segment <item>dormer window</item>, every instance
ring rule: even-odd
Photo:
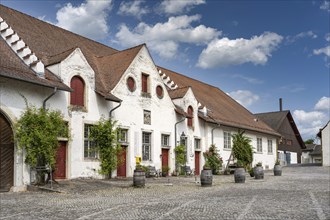
[[[191,127],[193,126],[193,110],[192,106],[189,106],[187,112],[187,113],[189,117],[187,123],[188,126]]]
[[[74,90],[70,95],[70,104],[76,106],[80,106],[84,107],[84,105],[85,97],[84,99],[85,93],[85,84],[82,78],[78,76],[73,76],[70,83],[70,87]]]

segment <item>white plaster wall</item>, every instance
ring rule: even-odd
[[[311,158],[309,150],[308,152],[302,152],[302,161],[301,159],[302,163],[311,163],[311,161],[312,163]]]
[[[256,163],[261,162],[262,162],[264,168],[267,169],[272,169],[275,163],[276,159],[276,137],[274,136],[264,134],[255,132],[247,131],[246,130],[245,135],[251,139],[251,144],[253,148],[254,152],[253,157],[253,167]],[[221,128],[216,128],[214,131],[214,143],[219,151],[224,163],[223,162],[223,167],[224,169],[229,159],[231,153],[231,149],[225,149],[224,146],[224,138],[223,133],[224,131],[231,132],[232,135],[236,133],[237,129],[229,127],[223,126],[219,127]],[[262,152],[256,152],[257,150],[257,137],[261,137],[262,139]],[[273,153],[268,153],[268,140],[272,140]],[[210,144],[211,142],[213,140],[210,140]]]
[[[330,130],[330,123],[328,123],[326,127],[322,130],[322,143],[321,141],[322,147],[322,165],[325,166],[330,166]]]
[[[176,114],[174,110],[174,106],[168,94],[161,78],[146,48],[144,46],[140,51],[127,70],[126,70],[117,86],[113,89],[112,93],[123,101],[121,107],[113,112],[113,116],[118,122],[118,126],[129,129],[129,143],[127,151],[127,176],[132,176],[136,165],[135,162],[135,157],[138,156],[142,157],[142,132],[144,131],[152,133],[151,138],[152,138],[151,161],[142,161],[142,165],[151,165],[159,169],[161,168],[161,133],[170,134],[170,144],[171,146],[169,154],[170,159],[169,164],[172,172],[174,168],[174,125],[177,120]],[[146,98],[141,95],[141,74],[143,73],[148,74],[148,85],[151,98]],[[131,92],[128,88],[126,83],[128,77],[133,77],[135,81],[136,87],[135,91]],[[151,125],[144,124],[143,110],[151,111]],[[164,96],[161,100],[156,96],[156,88],[159,85],[163,86]]]

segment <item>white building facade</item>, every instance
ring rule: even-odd
[[[261,161],[265,169],[273,169],[277,153],[278,134],[262,122],[254,119],[253,115],[217,88],[156,66],[145,44],[123,51],[118,51],[90,40],[83,39],[81,45],[74,45],[61,53],[56,52],[52,55],[47,44],[38,46],[27,36],[19,34],[24,25],[16,24],[14,19],[29,19],[51,29],[56,33],[63,30],[14,11],[15,18],[9,16],[8,9],[1,5],[0,15],[1,27],[1,54],[9,54],[6,63],[0,63],[0,115],[11,128],[7,128],[10,132],[26,107],[25,98],[29,104],[54,110],[60,110],[68,124],[71,139],[59,139],[60,147],[58,157],[62,157],[61,171],[57,177],[68,179],[82,177],[105,178],[98,173],[100,166],[97,152],[91,151],[92,146],[88,137],[89,127],[98,122],[101,117],[107,119],[111,116],[122,130],[121,145],[125,152],[123,156],[126,162],[112,173],[112,177],[132,177],[136,165],[135,158],[142,157],[142,165],[153,166],[159,169],[165,166],[170,167],[170,174],[175,170],[175,156],[174,149],[183,139],[186,146],[187,164],[199,175],[204,163],[203,153],[214,143],[217,147],[225,165],[231,154],[232,136],[239,130],[245,130],[247,135],[251,140],[255,151],[253,165]],[[31,184],[30,167],[24,163],[24,151],[17,150],[17,143],[14,142],[11,168],[13,174],[9,184],[12,191],[24,190],[26,185]],[[95,54],[84,47],[89,44],[102,48],[105,54]],[[37,71],[31,67],[35,61],[41,62],[45,67]],[[23,47],[30,47],[30,51],[23,55],[19,54]],[[24,58],[36,56],[36,60],[27,64]],[[211,95],[201,91],[215,90],[214,97],[210,100]],[[14,62],[19,63],[18,59],[24,61],[20,70]],[[224,107],[218,108],[217,103],[227,103],[229,107]],[[15,46],[18,39],[25,42],[19,47]],[[38,56],[41,52],[50,53],[49,57]],[[23,71],[24,65],[30,70],[29,74]],[[227,108],[237,109],[238,113],[229,110],[226,114]],[[68,31],[67,37],[77,37]],[[54,34],[60,42],[62,36]],[[8,64],[12,69],[3,67]],[[49,73],[53,78],[46,77]]]

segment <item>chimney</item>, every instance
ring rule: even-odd
[[[281,112],[283,110],[282,105],[282,98],[279,98],[279,108]]]

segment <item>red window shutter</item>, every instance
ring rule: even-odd
[[[190,117],[189,119],[188,117],[187,125],[191,127],[192,125],[193,127],[193,108],[190,106],[189,105],[187,112]]]
[[[144,74],[142,74],[142,92],[143,92],[147,93],[148,91],[148,76]]]
[[[84,106],[84,83],[82,79],[80,77],[74,76],[71,80],[71,85],[70,83],[71,88],[75,91],[71,92],[70,103],[71,105]]]

